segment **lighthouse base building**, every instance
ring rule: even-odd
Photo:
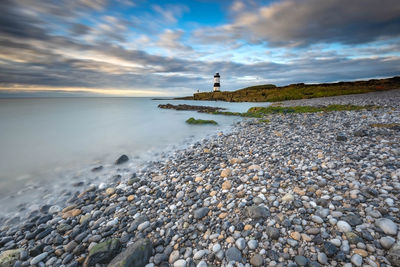
[[[216,73],[214,76],[214,82],[213,91],[215,92],[219,92],[220,90],[220,77],[219,73]]]

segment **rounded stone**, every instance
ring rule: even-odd
[[[237,239],[235,243],[237,247],[239,250],[243,250],[246,246],[246,242],[244,238],[240,238],[238,239]]]
[[[250,260],[250,263],[254,266],[258,267],[263,265],[263,258],[260,254],[256,254],[252,256]]]
[[[344,221],[340,220],[342,221],[338,221],[336,225],[339,230],[340,231],[344,233],[349,232],[353,231],[352,230],[352,226],[351,228],[350,224],[345,221]]]
[[[383,237],[379,240],[381,245],[382,245],[382,247],[388,250],[394,245],[395,241],[395,239],[389,236],[385,236],[387,237]]]
[[[257,240],[251,239],[253,240],[248,241],[247,246],[248,244],[249,249],[254,250],[258,247],[258,243]]]
[[[382,219],[378,219],[375,223],[375,225],[381,229],[385,234],[392,235],[396,235],[397,233],[397,226],[392,220],[385,218],[380,218]]]
[[[235,247],[231,247],[226,251],[225,255],[227,259],[228,262],[232,261],[239,262],[242,260],[242,255],[240,251]]]
[[[175,261],[173,265],[175,267],[186,267],[186,261],[184,259],[180,259],[180,260]]]
[[[356,266],[362,266],[363,261],[362,256],[361,256],[358,254],[353,254],[353,256],[351,258],[351,262]]]

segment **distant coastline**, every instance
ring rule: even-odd
[[[181,97],[173,98],[176,100],[191,100],[214,101],[241,102],[275,102],[291,100],[316,98],[334,96],[366,93],[370,92],[391,90],[400,88],[400,76],[394,76],[396,77],[381,79],[374,79],[362,81],[341,82],[333,83],[309,84],[300,83],[279,87],[272,84],[268,84],[248,87],[234,91],[208,92],[204,92],[196,93],[192,96]]]

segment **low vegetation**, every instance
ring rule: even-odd
[[[259,107],[253,107],[249,109],[247,113],[257,114],[261,114],[292,113],[307,113],[320,112],[343,111],[349,111],[378,108],[374,106],[366,106],[344,105],[329,105],[327,106],[318,106],[320,107],[312,106],[304,106],[282,107],[277,106]]]
[[[196,119],[192,117],[187,120],[186,119],[186,123],[191,124],[210,124],[217,125],[217,122],[213,120],[208,120]]]
[[[380,107],[368,105],[370,106],[343,105],[339,105],[335,104],[336,105],[321,106],[317,107],[313,106],[302,106],[284,107],[278,106],[258,107],[254,107],[250,108],[247,112],[242,113],[238,112],[217,111],[209,114],[218,115],[236,116],[252,118],[261,118],[265,115],[270,114],[275,114],[298,113],[310,113],[321,112],[344,111],[351,111],[369,109],[375,109]],[[259,120],[259,122],[270,122],[267,120]]]
[[[344,82],[317,84],[306,84],[302,83],[279,87],[270,84],[247,87],[236,91],[207,92],[197,93],[190,97],[180,98],[182,99],[205,100],[212,100],[234,102],[276,102],[288,100],[304,99],[353,94],[357,94],[395,89],[400,89],[400,77],[392,77],[394,78],[380,79],[376,79],[365,81]]]

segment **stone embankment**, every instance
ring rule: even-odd
[[[400,91],[386,92],[331,99],[307,100],[301,103],[324,104],[331,101],[347,104],[368,104],[381,105],[381,109],[340,112],[272,115],[267,117],[270,123],[259,123],[252,118],[239,123],[234,132],[196,143],[165,161],[152,163],[128,180],[105,186],[92,186],[71,198],[65,207],[43,206],[21,225],[9,225],[4,221],[0,235],[0,266],[175,266],[374,266],[400,266],[400,110]]]

